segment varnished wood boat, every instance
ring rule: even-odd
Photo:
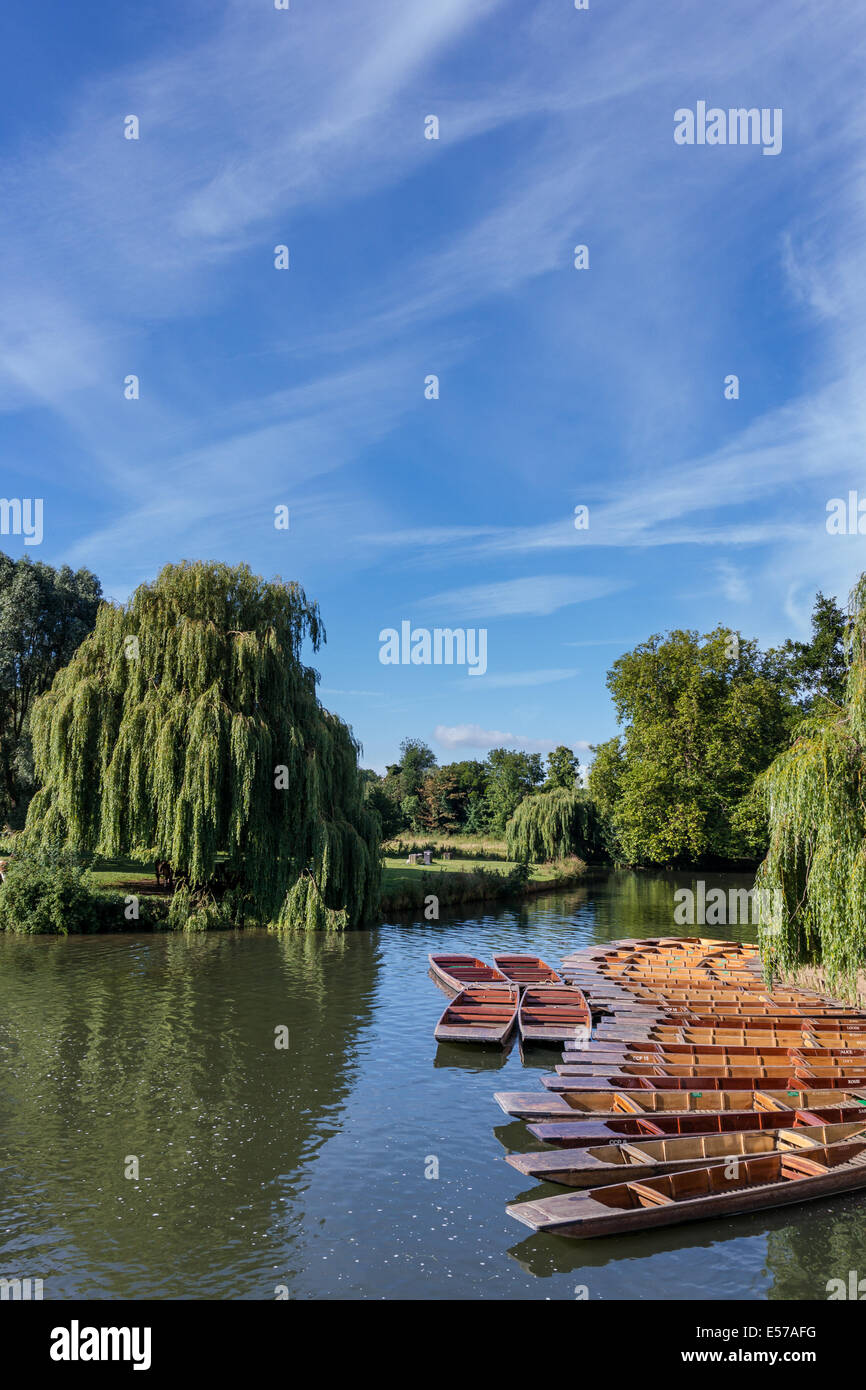
[[[858,1121],[795,1128],[761,1129],[654,1139],[636,1139],[578,1149],[509,1154],[505,1160],[520,1172],[536,1180],[581,1188],[628,1180],[641,1180],[706,1164],[729,1163],[732,1158],[746,1158],[776,1152],[824,1146],[859,1137],[866,1139],[866,1119],[866,1115]]]
[[[866,1107],[866,1088],[807,1088],[801,1082],[773,1090],[765,1087],[716,1089],[708,1087],[692,1090],[660,1090],[634,1089],[604,1090],[588,1088],[561,1092],[499,1092],[493,1096],[505,1113],[517,1118],[535,1121],[545,1119],[578,1119],[582,1117],[608,1118],[624,1112],[643,1114],[713,1112],[756,1109],[799,1109],[847,1103],[845,1097],[850,1093],[853,1103],[862,1102]]]
[[[521,1040],[524,1044],[539,1043],[554,1045],[569,1039],[588,1038],[591,1028],[591,1015],[585,997],[579,989],[554,985],[531,986],[522,993],[518,1017]]]
[[[643,1075],[620,1074],[565,1076],[553,1074],[541,1076],[541,1082],[548,1091],[565,1094],[572,1090],[604,1091],[615,1090],[669,1092],[731,1091],[760,1089],[775,1090],[796,1088],[802,1084],[822,1084],[821,1080],[804,1070],[802,1078],[793,1070],[775,1072],[729,1069],[727,1073],[689,1073],[685,1075],[663,1075],[659,1068],[655,1074]],[[826,1078],[825,1085],[841,1088],[866,1089],[866,1075],[851,1078],[833,1075]]]
[[[628,1040],[620,1043],[591,1040],[583,1046],[566,1044],[563,1055],[566,1065],[572,1058],[576,1061],[593,1060],[596,1055],[607,1057],[621,1056],[625,1060],[641,1060],[657,1057],[671,1062],[693,1058],[724,1058],[801,1056],[806,1062],[823,1058],[866,1059],[866,1047],[850,1046],[844,1043],[822,1046],[803,1040],[803,1034],[796,1034],[790,1043],[762,1045],[755,1043],[745,1045],[685,1043]]]
[[[800,1151],[780,1152],[739,1160],[735,1176],[726,1165],[706,1165],[638,1182],[625,1182],[508,1206],[506,1212],[532,1229],[577,1238],[583,1238],[676,1224],[685,1221],[741,1214],[857,1190],[866,1186],[866,1140],[850,1140]]]
[[[435,1029],[435,1037],[438,1042],[464,1042],[488,1044],[504,1044],[516,1023],[519,998],[517,987],[506,988],[481,986],[470,986],[462,991],[446,1007]]]
[[[500,986],[508,988],[509,982],[503,974],[479,959],[466,955],[437,955],[431,954],[428,958],[431,972],[438,982],[455,995],[470,985]]]
[[[539,957],[528,955],[515,955],[495,954],[493,958],[494,966],[511,982],[518,985],[522,989],[526,987],[547,984],[564,985],[562,977],[551,967]]]
[[[565,1149],[579,1149],[595,1144],[620,1142],[634,1138],[730,1133],[787,1127],[802,1124],[814,1125],[856,1122],[866,1113],[866,1105],[844,1103],[794,1110],[781,1106],[774,1110],[751,1110],[710,1112],[615,1115],[607,1119],[541,1120],[527,1125],[528,1132],[543,1143]]]

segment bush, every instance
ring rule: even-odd
[[[0,887],[0,929],[26,934],[61,934],[95,932],[105,929],[107,910],[112,905],[98,894],[93,876],[79,865],[60,859],[21,858],[13,860]],[[124,922],[121,912],[119,926]]]

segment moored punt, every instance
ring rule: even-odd
[[[633,1044],[619,1048],[591,1041],[586,1047],[563,1050],[563,1063],[555,1068],[560,1074],[582,1068],[588,1064],[611,1061],[615,1066],[635,1062],[651,1062],[657,1065],[678,1064],[694,1061],[700,1064],[742,1065],[753,1060],[761,1059],[758,1064],[790,1058],[808,1061],[813,1050],[819,1057],[846,1059],[858,1055],[856,1050],[811,1049],[807,1046],[773,1047],[760,1048],[756,1045],[741,1047],[686,1045]]]
[[[563,984],[562,977],[551,967],[538,957],[527,955],[514,955],[494,954],[493,959],[494,966],[511,982],[516,984],[521,988],[531,985],[548,984]]]
[[[596,1143],[619,1142],[633,1138],[726,1133],[787,1127],[791,1125],[815,1125],[858,1121],[866,1110],[866,1099],[860,1105],[849,1103],[846,1095],[843,1103],[792,1110],[780,1105],[776,1110],[753,1110],[641,1115],[615,1115],[607,1119],[548,1119],[526,1124],[529,1133],[546,1144],[567,1149],[583,1148]]]
[[[445,1009],[436,1027],[434,1036],[438,1042],[466,1042],[503,1045],[515,1024],[520,993],[516,987],[509,988],[472,986],[463,990]]]
[[[535,1230],[580,1238],[671,1225],[684,1221],[749,1212],[808,1200],[866,1187],[866,1140],[850,1140],[800,1151],[781,1152],[740,1160],[734,1177],[725,1166],[705,1165],[643,1181],[618,1183],[554,1197],[509,1205],[506,1212]]]
[[[853,1047],[866,1045],[866,1034],[856,1030],[840,1029],[818,1030],[808,1027],[780,1027],[716,1028],[696,1029],[688,1027],[670,1027],[665,1025],[650,1030],[653,1035],[648,1041],[657,1042],[663,1045],[669,1042],[689,1044],[752,1044],[763,1045],[769,1042],[780,1045],[789,1040],[792,1045],[813,1040],[823,1045],[835,1045],[840,1042]],[[618,1033],[627,1036],[628,1022],[604,1030],[611,1035],[611,1040],[618,1039]],[[604,1025],[600,1025],[598,1032],[602,1031]]]
[[[584,1061],[579,1053],[568,1053],[569,1060],[554,1067],[559,1077],[593,1075],[714,1074],[736,1074],[737,1070],[768,1071],[809,1065],[802,1054],[792,1050],[778,1049],[767,1053],[744,1056],[697,1054],[687,1057],[681,1055],[629,1053],[625,1056],[597,1055],[589,1051]],[[823,1059],[824,1065],[833,1065],[832,1059]],[[860,1067],[866,1072],[866,1066],[861,1060]]]
[[[579,989],[563,986],[547,985],[527,988],[522,994],[517,1021],[523,1043],[539,1043],[554,1044],[577,1038],[588,1038],[591,1028],[591,1015],[585,997]]]
[[[856,1078],[836,1077],[818,1078],[805,1071],[802,1077],[789,1071],[775,1072],[734,1071],[729,1069],[728,1073],[706,1073],[669,1076],[658,1072],[652,1075],[619,1074],[599,1076],[571,1076],[545,1075],[541,1077],[542,1083],[548,1091],[566,1094],[573,1090],[602,1091],[609,1090],[671,1092],[729,1091],[762,1089],[773,1090],[790,1089],[810,1080],[838,1088],[866,1089],[866,1074]]]
[[[508,987],[510,983],[501,972],[486,964],[480,959],[466,955],[432,955],[428,957],[431,971],[436,979],[447,989],[456,994],[469,985],[492,985]]]
[[[787,1110],[846,1104],[850,1093],[853,1103],[866,1104],[866,1085],[859,1091],[845,1091],[837,1089],[806,1089],[786,1086],[777,1090],[733,1088],[722,1090],[706,1087],[699,1090],[661,1090],[631,1089],[611,1090],[585,1089],[562,1092],[499,1092],[493,1096],[505,1113],[517,1118],[534,1120],[565,1118],[578,1119],[582,1116],[607,1119],[624,1112],[633,1114],[684,1113],[760,1109]]]
[[[505,1160],[517,1170],[534,1179],[574,1187],[589,1187],[625,1180],[640,1180],[705,1164],[729,1163],[732,1158],[743,1158],[781,1151],[823,1146],[858,1137],[866,1138],[866,1115],[858,1121],[796,1128],[761,1129],[650,1139],[637,1138],[582,1148],[507,1155]]]

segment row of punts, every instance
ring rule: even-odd
[[[540,1092],[500,1092],[495,1098],[508,1116],[524,1122],[537,1150],[507,1154],[509,1165],[532,1180],[569,1189],[560,1195],[532,1196],[507,1206],[508,1214],[536,1231],[581,1239],[773,1208],[866,1189],[866,1014],[847,1003],[795,987],[773,988],[762,978],[757,949],[749,945],[695,937],[621,941],[577,952],[555,970],[535,960],[536,979],[522,986],[504,967],[512,958],[494,957],[492,992],[517,991],[517,1014],[527,990],[542,994],[550,988],[578,992],[587,1010],[589,1027],[563,1030],[562,1060],[542,1081]]]

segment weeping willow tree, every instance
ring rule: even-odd
[[[231,919],[310,927],[359,925],[370,918],[377,905],[380,871],[377,817],[365,807],[358,765],[359,748],[348,727],[316,700],[316,673],[299,660],[305,638],[316,651],[325,637],[318,608],[297,584],[263,581],[246,567],[186,562],[165,567],[153,583],[139,586],[126,606],[102,604],[93,631],[35,706],[32,723],[35,767],[40,787],[27,815],[27,840],[110,857],[152,853],[169,864],[191,909],[221,883]]]
[[[797,727],[792,746],[774,760],[757,782],[768,810],[770,846],[756,879],[761,909],[760,939],[767,972],[784,971],[806,963],[822,966],[831,988],[851,988],[866,964],[866,745],[866,575],[862,575],[851,595],[846,643],[848,670],[844,702],[839,706],[827,700]]]
[[[506,826],[507,857],[524,862],[539,863],[574,855],[584,858],[598,858],[601,854],[601,840],[598,816],[594,803],[578,791],[559,788],[546,792],[542,792],[524,797]]]

